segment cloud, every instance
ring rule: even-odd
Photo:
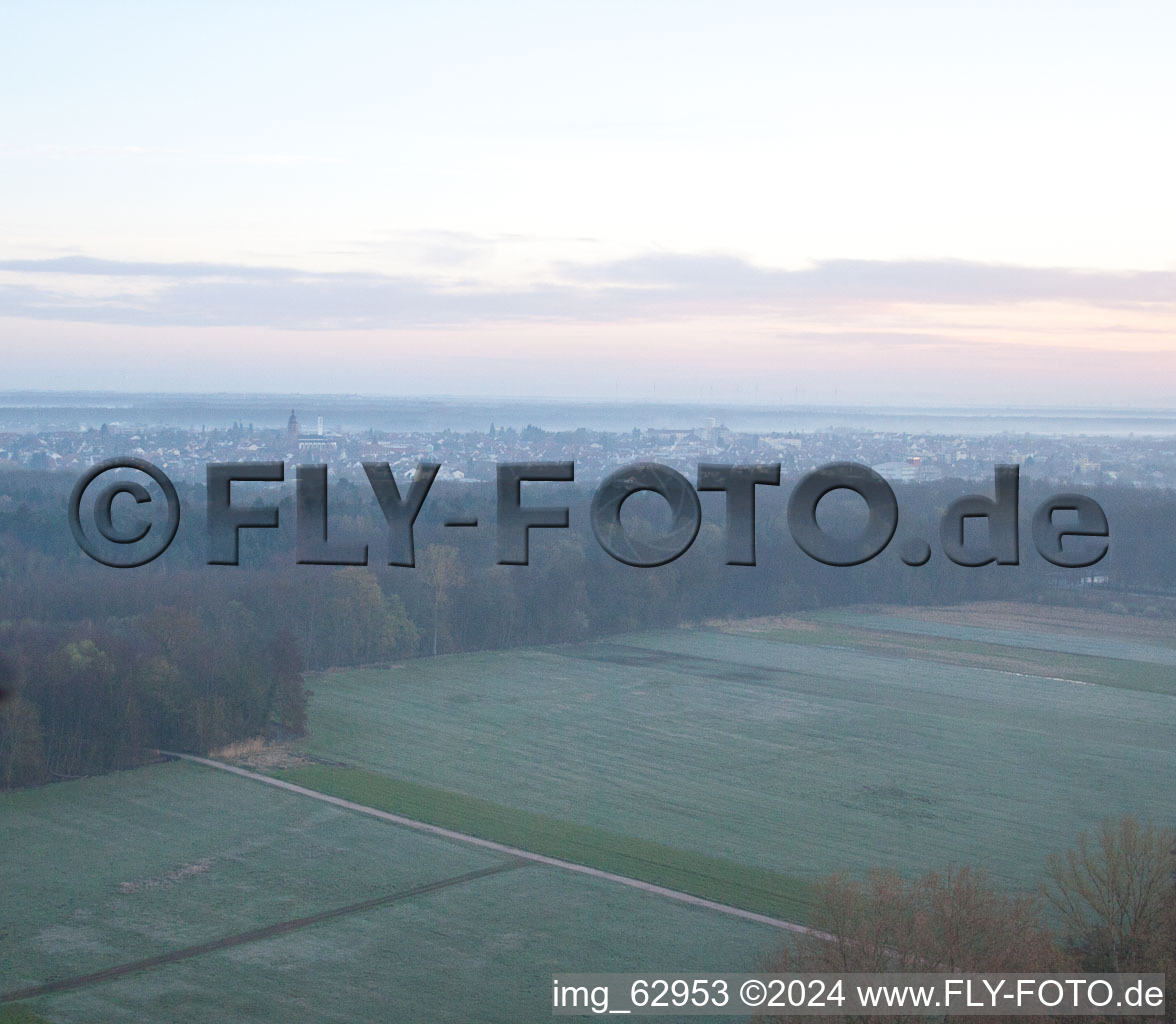
[[[526,287],[504,288],[475,280],[457,286],[423,276],[352,272],[308,272],[288,267],[188,262],[119,261],[82,256],[0,261],[0,316],[80,322],[164,326],[243,326],[285,329],[380,329],[520,322],[591,323],[747,314],[790,313],[905,304],[980,306],[1055,301],[1107,308],[1176,307],[1176,273],[1161,271],[1117,272],[1021,267],[950,260],[930,261],[834,260],[797,270],[771,269],[722,255],[650,254],[608,263],[561,263],[551,267],[548,279]],[[36,283],[42,276],[55,275],[52,288]],[[79,279],[76,291],[68,287],[69,278]]]
[[[595,266],[564,266],[564,271],[570,278],[591,283],[623,282],[651,288],[685,290],[713,297],[730,296],[782,301],[823,299],[840,301],[946,303],[966,305],[1034,301],[1063,301],[1110,305],[1149,303],[1176,304],[1176,273],[1164,271],[1117,272],[1025,267],[954,260],[912,261],[832,260],[802,270],[778,270],[759,268],[733,257],[652,254]]]
[[[83,276],[126,277],[145,277],[171,279],[200,278],[261,278],[274,280],[291,279],[300,275],[298,271],[288,268],[194,262],[144,262],[112,260],[75,255],[51,258],[0,261],[0,270],[26,274],[59,274]]]

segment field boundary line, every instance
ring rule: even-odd
[[[831,941],[835,936],[817,929],[630,877],[523,849],[364,805],[256,772],[195,755],[159,750],[160,755],[188,761],[231,773],[411,829],[490,850],[512,857],[611,882],[680,902],[794,933]]]
[[[78,989],[93,984],[116,979],[129,974],[175,963],[210,953],[282,935],[326,921],[390,905],[413,896],[423,895],[527,866],[528,862],[517,859],[401,890],[360,902],[250,930],[87,974],[0,993],[0,1004]]]

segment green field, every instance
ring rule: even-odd
[[[1104,645],[1116,654],[1081,654],[1071,648],[1096,646],[1094,641],[966,627],[894,617],[826,614],[788,625],[750,630],[731,629],[733,633],[798,645],[850,649],[905,659],[928,660],[961,667],[980,667],[1055,680],[1092,683],[1104,686],[1176,696],[1176,650],[1166,650],[1150,645],[1130,644]],[[1136,657],[1125,656],[1131,650]]]
[[[1155,626],[1108,621],[1102,634],[1016,628],[992,613],[975,621],[873,609],[630,635],[602,642],[424,659],[389,668],[322,673],[312,678],[311,733],[274,774],[309,788],[503,843],[799,921],[811,912],[812,882],[830,872],[892,865],[908,873],[960,864],[982,865],[1009,888],[1035,889],[1045,856],[1110,814],[1170,821],[1176,760],[1175,668]],[[178,953],[176,960],[18,1002],[51,1021],[517,1021],[547,1019],[550,976],[567,970],[749,970],[782,941],[775,929],[622,886],[412,830],[208,767],[173,763],[1,795],[0,994]]]
[[[809,884],[781,873],[662,844],[398,779],[363,769],[318,764],[274,772],[278,778],[367,806],[396,813],[530,851],[622,875],[790,921],[807,920],[813,909],[813,893]]]
[[[1113,660],[1176,667],[1176,637],[1159,624],[1118,616],[1097,617],[1095,629],[1077,632],[1051,632],[1036,624],[1018,625],[1008,616],[998,616],[995,624],[986,616],[984,622],[939,621],[938,617],[921,616],[913,609],[862,609],[827,611],[811,617],[814,621],[851,631],[861,629],[889,631],[938,639],[954,639],[1020,650],[1062,653],[1102,660]],[[1128,637],[1119,635],[1124,626],[1134,627],[1142,636]]]
[[[981,864],[1010,887],[1035,888],[1044,858],[1108,815],[1127,813],[1166,819],[1172,808],[1170,781],[1176,769],[1176,704],[1171,696],[1129,683],[1131,672],[1157,670],[1152,664],[1115,661],[1121,675],[1109,684],[1072,680],[1035,661],[1040,652],[1003,646],[1001,669],[944,663],[925,643],[874,651],[834,625],[814,623],[826,645],[766,632],[741,635],[706,628],[648,633],[601,643],[427,659],[388,670],[341,671],[316,676],[307,753],[435,790],[440,814],[453,795],[777,874],[802,887],[831,870],[894,866],[908,872],[960,863]],[[1092,658],[1085,675],[1105,674],[1107,667]],[[331,772],[319,770],[317,785],[332,788]]]
[[[416,832],[207,768],[174,763],[0,796],[0,863],[4,864],[4,898],[0,905],[0,993],[66,979],[367,900],[511,863],[499,854]],[[289,932],[20,1003],[54,1022],[263,1021],[510,1021],[547,1019],[550,976],[559,971],[681,967],[742,970],[780,941],[777,930],[584,876],[531,864],[338,917]]]

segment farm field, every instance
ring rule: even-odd
[[[951,665],[996,669],[1009,672],[1176,696],[1176,649],[1158,643],[1111,636],[1055,634],[1017,629],[1007,623],[997,626],[977,624],[935,616],[919,617],[907,609],[866,609],[855,611],[829,611],[807,616],[718,624],[724,632],[800,645],[846,648],[895,657],[936,661]]]
[[[312,679],[311,735],[301,749],[314,757],[351,766],[315,766],[315,786],[331,792],[357,769],[391,779],[390,801],[401,783],[434,789],[439,808],[468,800],[610,833],[787,877],[799,888],[834,870],[892,866],[910,872],[965,863],[982,865],[1009,887],[1036,888],[1045,857],[1109,814],[1171,815],[1170,780],[1176,770],[1176,712],[1169,666],[1141,659],[1155,656],[1147,640],[1137,659],[1015,646],[1007,630],[978,640],[887,632],[843,612],[835,621],[819,614],[776,629],[762,623],[642,633],[596,643],[426,659],[390,669],[331,672]],[[859,617],[877,623],[878,609]]]
[[[354,802],[792,920],[807,919],[813,880],[834,870],[892,866],[908,871],[979,863],[1010,888],[1035,888],[1045,856],[1109,814],[1169,818],[1176,757],[1176,705],[1163,637],[1151,622],[1093,619],[1077,634],[1009,610],[868,608],[629,635],[599,642],[424,659],[391,668],[321,673],[312,679],[311,733],[271,774]],[[51,1022],[400,1019],[518,1021],[549,1017],[549,977],[560,971],[656,969],[750,970],[782,940],[777,929],[382,821],[208,767],[175,762],[0,795],[5,895],[0,905],[0,995],[113,970],[112,976],[17,1000]],[[167,961],[116,973],[150,957]]]
[[[0,994],[76,977],[368,901],[376,905],[122,976],[20,1001],[21,1005],[55,1022],[252,1020],[259,1021],[453,1020],[515,1021],[548,1017],[550,975],[563,970],[622,970],[671,966],[746,970],[780,941],[778,930],[634,890],[419,833],[207,768],[171,762],[93,779],[0,795],[0,860],[4,865],[5,897],[0,907]]]
[[[987,601],[955,606],[889,606],[874,609],[864,608],[852,609],[853,614],[867,614],[871,611],[928,622],[940,622],[1004,630],[1021,630],[1031,633],[1056,637],[1073,636],[1116,640],[1134,639],[1143,643],[1176,649],[1176,636],[1172,631],[1170,619],[1138,615],[1116,614],[1089,608],[1018,602]]]
[[[858,611],[842,611],[826,612],[814,617],[818,622],[845,626],[925,636],[939,639],[968,640],[983,644],[1013,648],[1171,667],[1176,665],[1176,646],[1171,645],[1171,636],[1124,639],[1117,635],[1099,635],[1043,632],[1039,629],[1028,629],[1009,623],[998,625],[954,621],[941,616],[918,616],[910,614],[895,614],[887,610],[873,611],[866,609]]]

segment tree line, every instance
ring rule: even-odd
[[[1176,831],[1127,817],[1105,820],[1094,832],[1081,834],[1074,847],[1047,859],[1044,885],[1037,896],[1009,894],[997,888],[983,872],[962,867],[909,880],[891,871],[875,871],[863,882],[844,875],[831,876],[820,884],[814,926],[827,934],[823,937],[805,936],[782,948],[762,969],[782,973],[1163,973],[1166,977],[1166,1021],[1176,1020]],[[897,1024],[899,1017],[881,1013],[851,1018],[861,1024]],[[770,1016],[758,1020],[782,1022],[800,1018]],[[990,1021],[1025,1019],[988,1016]],[[1094,1024],[1100,1017],[1074,1018]]]
[[[293,495],[280,503],[281,530],[242,530],[240,566],[208,566],[203,487],[179,484],[184,515],[176,540],[160,559],[134,570],[117,570],[92,562],[73,542],[65,515],[73,474],[14,470],[0,475],[0,645],[7,698],[0,705],[0,786],[23,785],[117,768],[155,747],[201,752],[247,737],[297,735],[305,729],[307,696],[301,672],[438,654],[582,640],[633,630],[856,603],[945,604],[988,599],[1064,599],[1057,581],[1078,578],[1085,570],[1060,572],[1028,550],[1021,565],[963,569],[938,556],[921,569],[903,566],[891,549],[861,567],[833,568],[814,562],[793,543],[784,514],[789,483],[758,501],[756,566],[726,566],[722,495],[703,493],[704,525],[689,552],[670,564],[649,570],[622,565],[599,548],[587,521],[591,489],[578,485],[534,485],[524,504],[570,504],[570,529],[532,531],[530,566],[496,565],[493,486],[435,484],[416,526],[416,567],[382,566],[386,525],[367,483],[331,480],[330,537],[369,544],[370,566],[345,568],[296,564]],[[1111,521],[1111,552],[1098,569],[1148,595],[1135,601],[1158,613],[1169,613],[1164,591],[1176,580],[1176,531],[1170,530],[1171,493],[1106,487],[1092,492]],[[965,481],[894,485],[901,511],[898,537],[936,538],[938,518],[953,499],[982,488]],[[638,495],[625,504],[623,519],[633,532],[658,533],[669,522],[666,508],[652,495]],[[822,527],[850,535],[862,525],[853,498],[821,507]],[[473,515],[484,525],[474,531],[445,529],[446,518]],[[1021,509],[1030,511],[1049,489],[1025,482]]]

